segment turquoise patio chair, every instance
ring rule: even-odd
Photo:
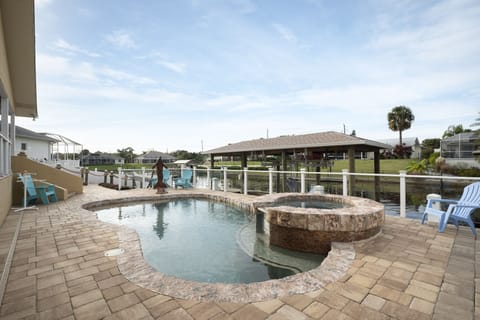
[[[42,183],[35,185],[32,178],[30,174],[24,174],[19,173],[18,176],[21,182],[25,185],[26,189],[26,193],[27,197],[26,202],[27,205],[37,200],[39,197],[43,204],[48,204],[51,202],[57,202],[57,198],[54,186],[51,184]],[[22,202],[25,203],[25,199],[23,199]]]
[[[165,185],[165,187],[169,188],[170,187],[169,183],[170,175],[170,170],[165,168],[163,168],[163,181]],[[152,177],[147,187],[148,188],[154,188],[158,180],[158,178],[159,177],[156,176]]]
[[[480,182],[476,182],[465,187],[461,197],[459,200],[443,199],[429,199],[424,213],[422,219],[422,224],[424,223],[428,214],[432,214],[440,218],[439,227],[439,232],[444,232],[447,224],[451,220],[458,230],[458,222],[465,222],[470,228],[476,239],[477,238],[477,234],[474,223],[471,217],[472,213],[477,209],[480,208]],[[435,202],[445,203],[449,205],[446,211],[439,210],[432,207]]]
[[[168,188],[170,187],[169,183],[170,175],[170,170],[165,168],[163,168],[163,181],[166,187]]]
[[[186,168],[182,170],[181,177],[175,178],[174,181],[175,189],[178,187],[182,187],[183,189],[187,188],[191,188],[194,186],[190,183],[193,174],[192,171],[192,169],[188,168]]]

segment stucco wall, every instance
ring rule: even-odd
[[[83,193],[83,185],[81,177],[37,162],[21,156],[12,156],[12,170],[16,176],[16,174],[25,170],[37,174],[32,178],[45,180],[62,188],[66,189],[67,194],[74,193]],[[13,183],[13,203],[21,203],[22,191],[20,183]]]
[[[12,204],[12,176],[7,176],[5,177],[0,177],[0,225],[2,225],[9,211]]]

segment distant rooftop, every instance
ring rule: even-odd
[[[169,154],[156,151],[149,151],[144,154],[140,155],[135,158],[140,159],[157,159],[160,157],[164,160],[175,160],[175,157],[174,157]]]

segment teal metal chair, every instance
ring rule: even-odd
[[[35,185],[32,178],[30,174],[24,174],[19,173],[18,176],[21,182],[25,185],[26,189],[26,193],[27,199],[23,199],[23,203],[30,204],[36,202],[40,198],[43,204],[48,204],[51,202],[58,202],[55,190],[54,185],[50,184],[42,183]]]
[[[192,174],[192,169],[188,168],[186,168],[182,170],[181,177],[175,178],[174,181],[175,189],[178,187],[182,187],[183,189],[188,188],[193,188],[193,186],[190,181],[191,181],[193,173]]]
[[[440,220],[439,225],[439,232],[444,232],[447,224],[450,220],[458,228],[458,223],[463,222],[467,224],[476,238],[477,238],[477,234],[474,223],[471,217],[472,213],[477,209],[480,208],[480,182],[476,182],[465,187],[462,195],[459,200],[443,199],[429,199],[424,213],[422,219],[422,225],[425,221],[428,214],[438,216]],[[448,208],[444,211],[436,209],[431,205],[436,202],[444,203],[448,204]]]

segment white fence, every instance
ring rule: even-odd
[[[340,172],[307,172],[303,169],[299,171],[276,171],[271,168],[267,171],[261,170],[251,170],[247,168],[234,170],[225,168],[219,169],[201,169],[194,167],[192,181],[195,188],[201,188],[217,190],[225,192],[234,192],[246,194],[271,194],[275,192],[293,192],[285,187],[287,178],[295,177],[295,181],[299,187],[297,192],[304,193],[315,188],[320,177],[324,180],[319,183],[322,183],[327,179],[341,185],[341,194],[345,196],[351,195],[355,179],[361,179],[368,176],[368,184],[381,184],[379,180],[388,178],[390,183],[397,184],[399,192],[399,212],[401,217],[406,217],[407,199],[407,181],[420,180],[420,184],[438,184],[438,189],[446,181],[455,181],[459,190],[458,198],[461,194],[461,188],[475,181],[480,181],[480,177],[435,176],[429,175],[407,175],[406,171],[401,171],[397,174],[350,173],[347,169]],[[105,173],[105,182],[109,176],[109,180],[117,183],[119,189],[131,182],[132,187],[147,187],[149,181],[155,170],[143,168],[139,169],[124,169],[118,168],[118,174],[111,173]],[[170,169],[170,186],[174,187],[174,178],[181,175],[181,169]]]

